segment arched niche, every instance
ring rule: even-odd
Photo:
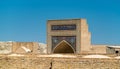
[[[75,53],[75,52],[74,48],[66,41],[64,40],[62,41],[56,45],[57,46],[53,49],[53,53]]]

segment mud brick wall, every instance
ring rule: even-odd
[[[77,58],[73,59],[69,58],[61,58],[63,59],[59,58],[60,59],[56,58],[55,58],[52,63],[52,69],[120,69],[120,60],[114,59],[89,59]]]
[[[50,69],[51,58],[44,58],[30,57],[0,57],[0,69]]]
[[[76,58],[57,58],[53,57],[55,58],[45,57],[40,57],[30,56],[18,57],[8,56],[10,57],[6,56],[0,56],[0,69],[120,69],[120,60],[116,59],[92,59]]]

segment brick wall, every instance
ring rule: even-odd
[[[93,59],[77,58],[58,58],[52,57],[54,58],[46,57],[42,57],[28,56],[20,57],[8,56],[10,57],[6,56],[0,56],[0,69],[120,69],[120,60],[116,59]]]

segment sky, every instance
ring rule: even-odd
[[[105,44],[120,45],[120,0],[0,0],[0,41],[10,41],[29,42],[37,42],[46,43],[46,24],[47,20],[62,19],[68,19],[83,18],[87,19],[87,22],[89,26],[89,30],[91,33],[91,43],[94,44]]]

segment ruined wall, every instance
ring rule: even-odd
[[[7,54],[12,52],[12,42],[0,42],[0,54]]]
[[[16,53],[26,53],[34,51],[33,50],[34,45],[33,44],[35,43],[31,42],[13,42],[13,49],[12,47],[13,51],[11,52]]]
[[[95,53],[100,54],[107,54],[107,49],[106,45],[92,45],[91,52],[92,53],[97,54]]]
[[[55,58],[42,57],[28,56],[20,57],[16,57],[10,56],[12,57],[8,56],[10,57],[6,56],[0,56],[0,69],[120,69],[120,60],[116,59],[93,59],[77,58],[56,58],[54,57]]]
[[[40,58],[27,56],[25,57],[19,57],[11,56],[13,57],[3,56],[5,57],[1,56],[3,57],[0,56],[0,69],[50,69],[51,58]]]
[[[34,54],[46,54],[47,52],[47,45],[43,43],[33,42],[13,42],[9,41],[7,42],[0,42],[0,54],[8,54],[15,53],[22,54],[26,54],[28,53],[31,54],[29,53]]]
[[[25,54],[29,53],[30,55],[30,53],[33,54],[43,54],[47,53],[47,49],[46,44],[35,42],[13,42],[12,53]]]
[[[109,45],[91,45],[91,52],[89,53],[98,54],[115,54],[115,48],[109,47],[107,46]]]
[[[66,58],[68,59],[62,59],[58,58],[60,59],[54,59],[53,62],[53,67],[51,68],[56,69],[120,69],[120,60],[110,59],[78,59],[80,58],[76,59],[74,59],[68,58],[70,59]]]
[[[37,48],[38,52],[36,53],[47,54],[47,45],[42,43],[39,43],[38,50]]]

